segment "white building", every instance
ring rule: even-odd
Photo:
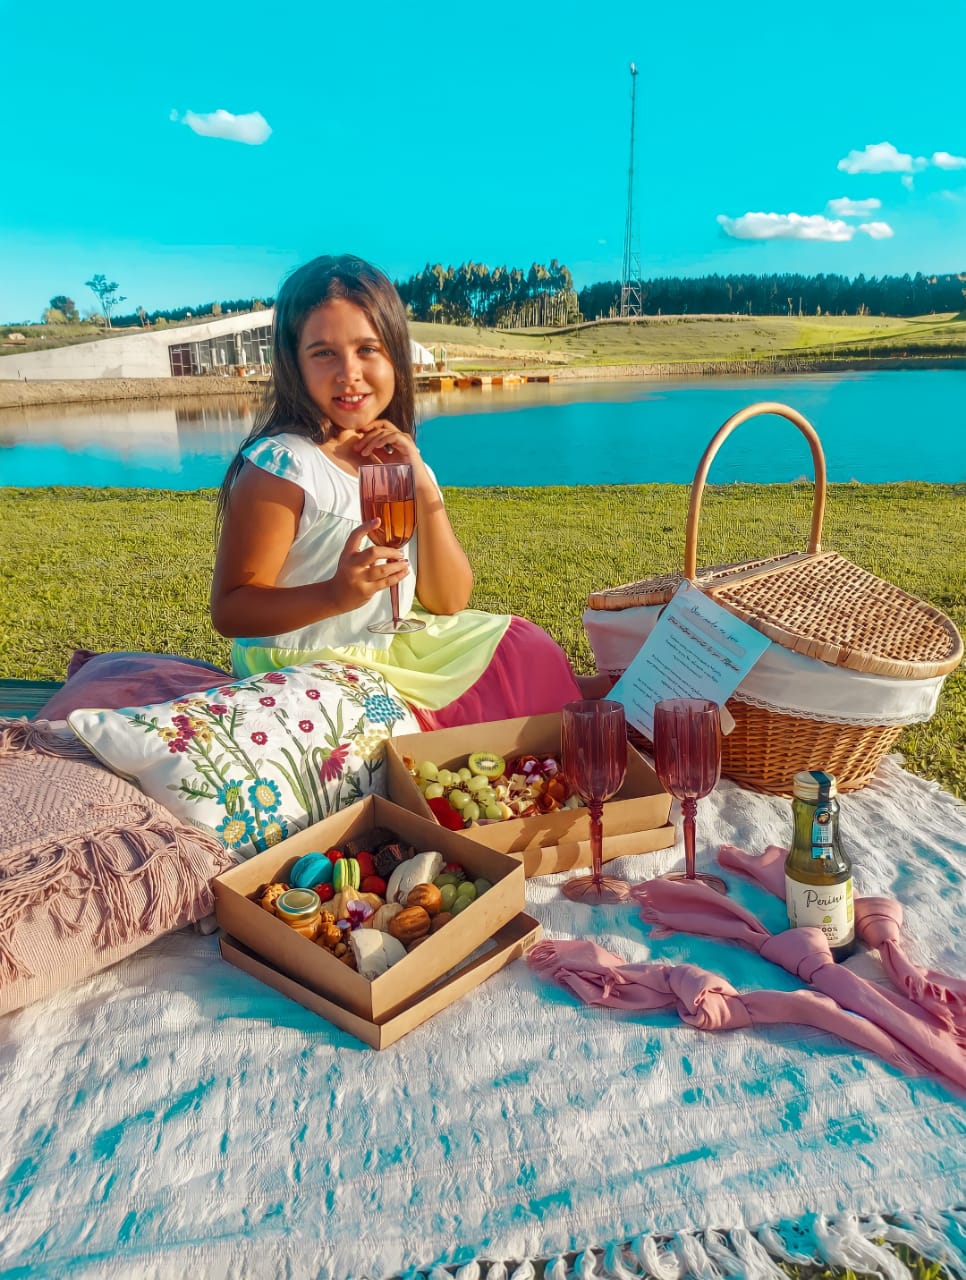
[[[45,350],[0,356],[0,380],[40,380],[160,378],[193,375],[234,375],[247,372],[266,372],[270,369],[272,309],[159,328],[126,331],[114,337]],[[414,367],[432,367],[434,355],[414,340],[411,344]]]

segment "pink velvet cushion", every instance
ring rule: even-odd
[[[185,657],[139,652],[113,652],[94,654],[87,650],[76,650],[70,662],[67,681],[37,713],[37,719],[62,720],[75,710],[92,708],[112,710],[166,701],[184,694],[201,691],[223,681],[230,673],[206,662]]]
[[[84,749],[78,744],[57,743],[43,726],[0,719],[0,1013],[8,1012],[104,969],[158,937],[209,915],[214,907],[210,881],[234,861],[219,841],[184,823],[128,783],[87,758],[76,758]],[[52,752],[72,751],[74,759]]]

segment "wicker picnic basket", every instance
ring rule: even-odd
[[[634,606],[666,604],[684,578],[692,581],[716,602],[788,650],[849,671],[913,682],[948,674],[963,658],[963,641],[951,620],[938,610],[820,546],[826,495],[826,463],[817,432],[801,414],[778,402],[760,402],[735,413],[716,433],[702,456],[693,481],[687,518],[683,570],[591,594],[589,610],[623,610]],[[703,495],[710,465],[726,437],[747,420],[762,414],[775,414],[793,423],[808,440],[814,467],[814,494],[808,550],[734,564],[697,568],[698,529]],[[793,715],[733,698],[727,704],[736,726],[723,740],[722,772],[748,788],[773,794],[789,794],[795,772],[819,767],[836,776],[840,790],[856,790],[869,782],[877,766],[902,732],[904,724],[837,723]]]

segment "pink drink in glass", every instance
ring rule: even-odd
[[[727,886],[720,877],[695,872],[695,836],[697,800],[709,794],[720,780],[721,758],[720,715],[718,705],[711,700],[679,698],[657,702],[654,714],[654,755],[655,771],[664,787],[681,802],[685,851],[685,873],[666,876],[673,880],[697,880],[725,894]]]

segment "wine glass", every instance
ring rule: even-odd
[[[590,812],[591,874],[574,877],[563,883],[563,893],[572,900],[598,904],[622,903],[629,895],[629,884],[619,879],[602,875],[602,805],[619,790],[625,778],[627,755],[627,738],[624,708],[619,702],[604,700],[585,700],[568,703],[562,709],[561,734],[561,763],[564,774],[585,801]]]
[[[723,894],[727,893],[726,883],[718,876],[695,872],[695,829],[697,801],[711,792],[720,778],[721,762],[721,739],[719,707],[715,702],[703,699],[674,698],[658,702],[655,707],[653,738],[655,771],[662,784],[670,794],[681,801],[685,850],[685,872],[670,874],[663,878],[678,881],[698,881]]]
[[[361,515],[363,522],[378,518],[380,523],[368,533],[369,540],[377,545],[398,548],[404,546],[415,532],[416,522],[415,486],[412,467],[408,464],[361,465],[359,472]],[[369,624],[368,629],[371,633],[388,634],[410,633],[424,628],[425,623],[415,619],[400,619],[398,584],[394,583],[389,586],[393,619]]]

